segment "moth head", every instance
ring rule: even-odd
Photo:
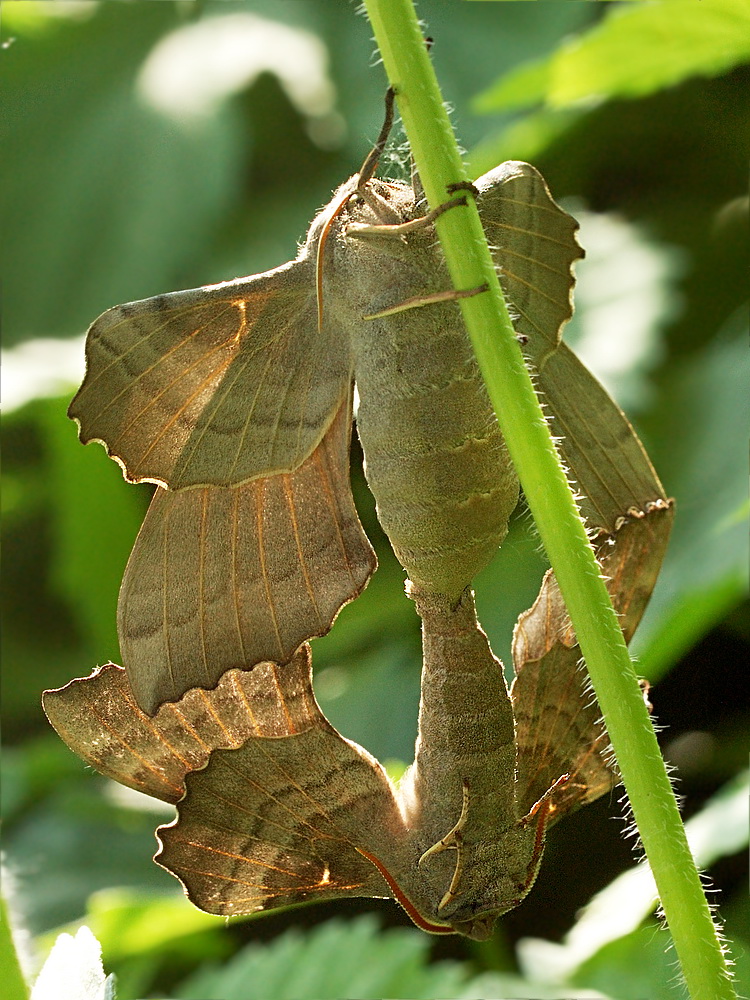
[[[518,906],[528,894],[532,887],[536,876],[537,865],[531,874],[524,872],[521,880],[516,881],[511,877],[503,876],[490,894],[481,902],[469,906],[463,905],[451,918],[450,925],[456,933],[474,940],[483,941],[489,939],[492,935],[498,918]],[[476,911],[468,916],[466,910]]]
[[[451,924],[456,933],[474,940],[481,941],[488,940],[493,934],[498,913],[490,913],[474,917],[466,920],[456,921]]]
[[[321,238],[330,228],[338,217],[346,214],[350,200],[357,190],[358,177],[356,173],[336,189],[329,203],[322,208],[311,223],[301,250],[301,255],[308,254],[318,243]]]
[[[448,925],[457,933],[475,940],[486,940],[492,935],[497,918],[520,905],[531,890],[540,866],[544,843],[544,818],[539,822],[520,821],[495,839],[490,837],[478,843],[464,844],[465,855],[460,862],[460,876],[450,892],[443,896],[432,916]]]
[[[394,226],[413,221],[418,214],[415,194],[411,185],[396,181],[387,181],[374,177],[359,195],[354,197],[350,203],[352,210],[349,219],[373,226]],[[393,233],[388,242],[401,242],[402,238]],[[361,199],[358,203],[357,196]]]

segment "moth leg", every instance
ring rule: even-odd
[[[463,836],[462,831],[468,821],[469,788],[468,783],[464,781],[461,813],[457,822],[447,835],[431,847],[419,858],[418,865],[422,864],[428,857],[438,854],[445,850],[456,850],[457,855],[454,873],[449,886],[438,905],[438,910],[444,909],[458,894],[458,889],[463,869]]]
[[[474,296],[489,290],[489,284],[485,283],[474,288],[459,290],[453,289],[411,297],[398,304],[372,314],[366,314],[362,318],[366,320],[377,319],[414,308],[446,301],[454,301]]]
[[[447,185],[447,189],[448,193],[454,193],[457,191],[468,191],[472,193],[475,198],[478,198],[480,193],[479,190],[473,182],[469,181],[461,181]]]
[[[567,773],[558,778],[552,785],[519,822],[519,827],[528,827],[534,819],[537,827],[532,857],[527,868],[526,878],[517,887],[518,895],[512,906],[519,905],[534,883],[540,866],[544,845],[545,834],[550,820],[555,810],[553,799],[554,793],[568,784],[570,777]]]
[[[395,236],[400,238],[409,233],[422,229],[431,224],[442,214],[452,208],[467,205],[467,199],[464,194],[442,203],[425,215],[411,221],[393,224],[371,224],[352,222],[347,227],[344,234],[357,237],[370,235],[385,236]],[[359,191],[360,195],[367,201],[376,213],[380,215],[373,193],[368,191]]]
[[[571,775],[566,773],[557,779],[544,794],[531,808],[527,814],[519,821],[523,826],[527,826],[541,809],[542,813],[545,818],[549,812],[554,812],[555,806],[552,800],[556,792],[567,785],[571,779]]]

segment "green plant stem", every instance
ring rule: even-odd
[[[675,799],[623,637],[515,336],[476,207],[445,212],[435,223],[454,286],[463,290],[487,284],[490,292],[461,300],[460,306],[503,433],[529,505],[570,614],[607,727],[691,997],[695,1000],[732,1000],[735,996],[715,926],[690,851]],[[398,106],[430,207],[435,207],[449,198],[448,185],[467,178],[411,0],[364,0],[390,82],[396,89]]]
[[[16,950],[10,923],[7,904],[4,897],[0,896],[0,970],[3,980],[3,996],[8,1000],[28,1000],[29,990],[22,973]]]

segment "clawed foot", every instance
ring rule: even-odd
[[[448,889],[442,898],[438,906],[438,911],[442,910],[458,896],[458,888],[463,868],[463,856],[462,852],[463,842],[462,829],[466,825],[468,814],[469,792],[468,783],[464,781],[463,788],[462,810],[458,821],[448,834],[422,854],[418,862],[419,867],[428,858],[447,850],[457,850],[457,856],[455,870]]]
[[[470,191],[475,197],[479,197],[480,192],[473,182],[467,181],[462,181],[447,185],[447,189],[448,193],[454,193],[457,191]]]

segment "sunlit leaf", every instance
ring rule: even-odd
[[[669,491],[676,499],[675,531],[653,599],[634,644],[642,672],[653,681],[748,593],[747,485],[745,464],[737,458],[746,448],[746,431],[750,418],[750,402],[747,392],[750,364],[747,348],[747,312],[743,308],[729,319],[703,353],[672,366],[661,389],[658,408],[650,419],[648,429],[653,428],[653,456]]]
[[[87,927],[81,927],[74,938],[65,933],[59,936],[33,987],[30,1000],[115,1000],[114,978],[105,976],[101,958],[101,946]]]
[[[475,99],[474,109],[480,113],[544,102],[551,107],[562,108],[580,101],[617,97],[631,98],[651,93],[696,75],[715,76],[750,60],[750,7],[735,0],[713,0],[687,5],[681,0],[662,0],[658,3],[632,3],[610,10],[602,23],[562,45],[549,59],[525,64],[505,76]]]

